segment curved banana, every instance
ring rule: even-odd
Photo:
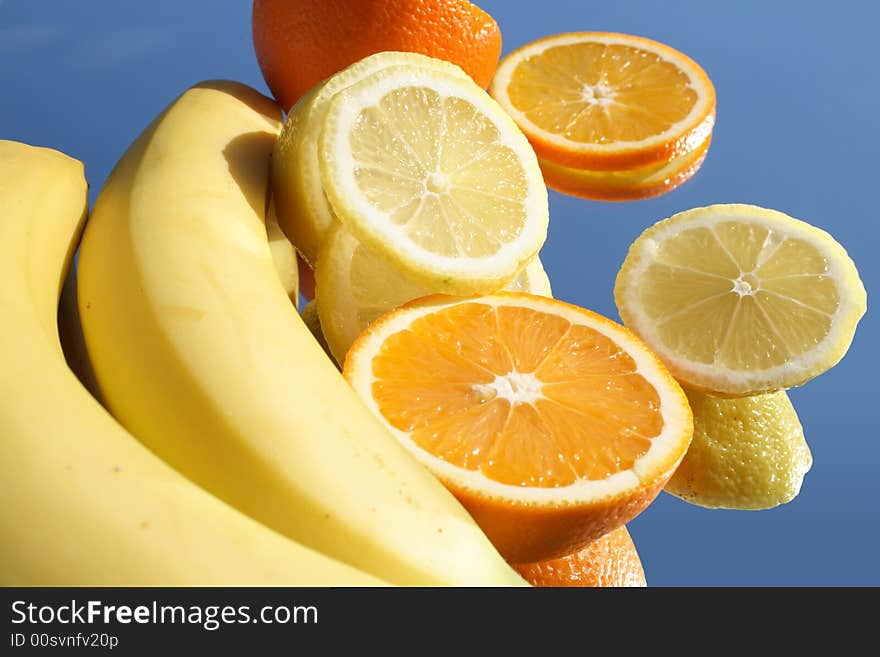
[[[170,468],[124,430],[89,394],[66,365],[58,338],[56,311],[59,293],[85,217],[88,196],[81,163],[58,152],[9,141],[0,141],[0,314],[4,324],[0,336],[0,475],[6,500],[0,507],[0,586],[235,585],[368,585],[382,582],[280,536],[208,494]]]
[[[85,232],[79,259],[79,300],[87,346],[105,401],[121,423],[173,466],[210,491],[276,530],[396,585],[520,585],[525,583],[501,558],[465,510],[375,419],[327,358],[290,303],[274,269],[266,237],[265,214],[270,155],[280,127],[280,112],[273,102],[250,88],[233,82],[207,82],[187,90],[137,139],[116,167],[100,195]]]
[[[76,267],[72,265],[68,268],[68,272],[61,290],[58,306],[58,327],[61,346],[69,367],[88,391],[100,402],[100,394],[91,365],[83,336],[77,300],[77,284]],[[267,217],[267,236],[277,274],[291,302],[297,307],[299,299],[299,276],[296,249],[281,230],[270,203],[269,213]],[[316,339],[323,340],[322,336],[316,335]],[[314,321],[318,321],[316,313]]]
[[[274,208],[274,205],[270,197],[268,211],[266,219],[266,229],[269,246],[276,272],[291,302],[298,308],[299,296],[299,273],[296,250],[280,227]]]
[[[100,401],[100,395],[88,355],[82,331],[77,300],[77,290],[76,267],[72,262],[68,267],[66,276],[61,289],[58,304],[57,320],[60,343],[67,363],[71,370],[91,395]]]

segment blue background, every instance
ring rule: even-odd
[[[878,119],[880,112],[879,4],[867,1],[807,2],[768,0],[725,2],[694,0],[588,2],[583,0],[526,2],[477,0],[501,24],[505,53],[531,40],[563,31],[596,30],[624,32],[655,38],[689,54],[705,68],[715,83],[718,101],[717,127],[707,161],[695,178],[663,198],[630,203],[596,203],[550,193],[551,229],[542,256],[557,297],[618,318],[612,296],[613,279],[631,241],[648,225],[683,209],[721,202],[745,202],[776,208],[828,230],[850,251],[868,291],[870,307],[878,287]],[[0,0],[0,137],[59,149],[85,162],[93,201],[112,165],[141,130],[168,102],[196,81],[218,77],[236,79],[268,93],[252,52],[249,0]],[[846,358],[828,373],[791,392],[815,460],[799,497],[784,507],[760,512],[710,511],[686,504],[665,493],[629,526],[651,585],[880,585],[880,491],[877,395],[878,321],[869,308]]]

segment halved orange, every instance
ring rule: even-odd
[[[540,157],[559,165],[594,171],[620,171],[668,161],[694,150],[712,133],[715,117],[715,92],[711,80],[699,65],[681,52],[653,40],[624,34],[597,32],[580,32],[547,37],[523,46],[510,54],[499,64],[489,92],[508,112],[526,135]]]
[[[620,172],[582,170],[565,167],[543,159],[538,160],[547,187],[562,193],[592,200],[607,201],[626,201],[646,199],[670,192],[694,176],[705,160],[711,139],[711,135],[698,147],[670,161]]]
[[[684,393],[655,355],[628,329],[594,312],[553,299],[520,293],[501,293],[469,298],[438,295],[421,298],[388,313],[368,327],[348,352],[343,372],[356,391],[396,437],[458,497],[505,558],[512,563],[534,562],[564,556],[631,520],[656,497],[683,457],[692,436],[692,416]]]

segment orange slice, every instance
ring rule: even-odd
[[[556,559],[529,564],[514,565],[515,570],[533,586],[540,587],[647,587],[644,570],[639,555],[628,531],[625,526],[617,529],[588,544],[578,552]]]
[[[581,170],[558,165],[548,160],[539,159],[545,183],[550,188],[562,193],[587,199],[603,201],[625,201],[647,199],[672,191],[695,175],[705,160],[711,137],[698,147],[666,163],[655,164],[626,171],[614,172]]]
[[[356,391],[396,437],[458,497],[505,558],[512,563],[534,562],[564,556],[631,520],[655,498],[684,455],[692,435],[692,416],[684,393],[655,355],[631,331],[591,311],[553,299],[520,293],[499,293],[487,296],[468,298],[439,295],[424,297],[388,313],[367,328],[349,350],[343,372]]]
[[[592,32],[554,35],[528,44],[506,56],[497,70],[489,91],[508,112],[526,135],[539,156],[560,165],[595,171],[620,171],[671,160],[698,147],[712,133],[715,117],[715,94],[712,82],[700,66],[684,54],[656,41],[623,34]]]

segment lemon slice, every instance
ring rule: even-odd
[[[369,324],[392,309],[414,299],[436,293],[436,289],[424,286],[410,280],[379,254],[367,248],[342,227],[338,226],[331,230],[320,253],[319,266],[316,272],[316,303],[322,329],[329,348],[337,362],[342,363],[352,343]],[[509,291],[523,292],[552,297],[550,281],[539,259],[536,255],[505,289]]]
[[[325,197],[319,171],[318,146],[321,128],[331,99],[339,91],[385,68],[396,65],[420,66],[444,71],[451,75],[467,79],[465,72],[453,63],[415,53],[389,51],[371,55],[342,70],[314,87],[295,104],[288,115],[273,154],[273,192],[280,223],[310,267],[315,268],[319,248],[328,230],[336,221]]]
[[[730,396],[751,395],[799,385],[829,369],[845,355],[866,305],[866,293],[855,266],[843,248],[825,231],[776,211],[748,205],[732,204],[693,209],[676,215],[649,228],[633,243],[617,277],[614,296],[622,320],[654,349],[679,381],[705,392]]]
[[[546,238],[548,219],[547,193],[534,152],[514,123],[488,94],[471,81],[424,67],[395,66],[382,70],[336,94],[330,102],[321,137],[319,151],[322,184],[336,216],[358,240],[390,260],[412,279],[452,294],[467,294],[494,291],[511,282],[526,263],[535,256]]]

